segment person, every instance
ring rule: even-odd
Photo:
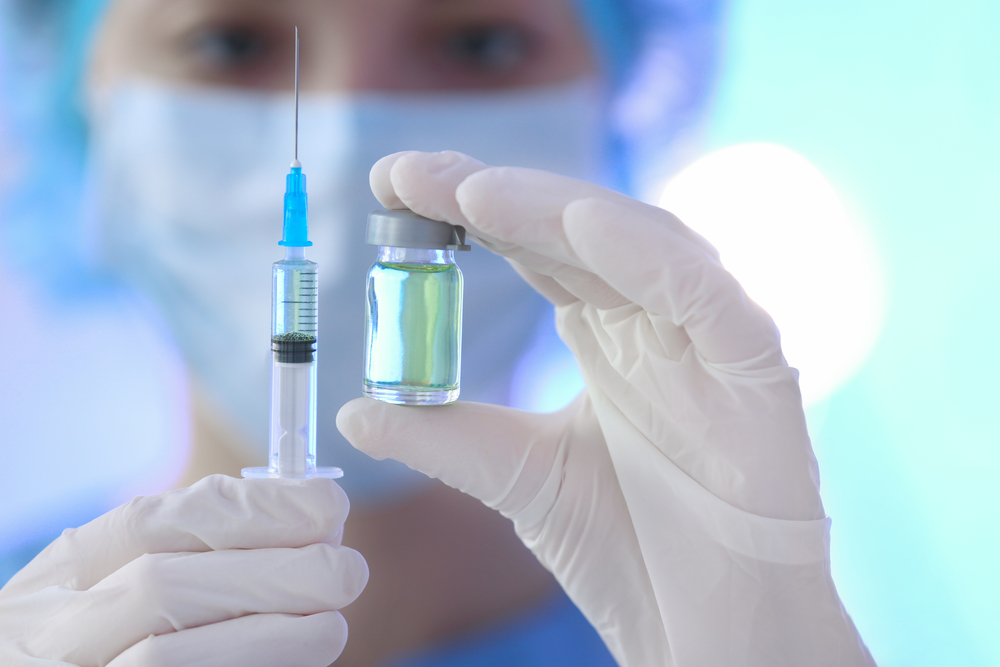
[[[71,73],[57,98],[66,122],[67,89],[86,94],[85,185],[101,263],[157,302],[190,366],[194,396],[194,452],[180,489],[131,502],[56,540],[0,591],[1,655],[13,663],[112,664],[488,664],[872,664],[829,578],[828,534],[794,372],[784,363],[774,325],[722,268],[711,246],[669,214],[587,181],[642,195],[676,166],[707,97],[720,9],[712,2],[429,1],[409,0],[268,3],[251,0],[114,0],[71,4],[75,32],[64,37]],[[478,400],[435,409],[392,408],[356,397],[363,305],[358,292],[369,257],[359,257],[369,181],[378,203],[465,226],[483,247],[468,262],[463,398]],[[273,259],[282,179],[290,149],[288,93],[293,25],[303,37],[301,159],[312,184],[312,231],[321,268],[320,456],[347,469],[342,488],[325,480],[278,482],[209,475],[260,463],[267,368],[257,332],[267,331],[267,266]],[[497,406],[510,396],[513,365],[549,312],[534,290],[554,305],[559,331],[579,363],[588,388],[569,407],[540,416]],[[341,445],[332,421],[361,454]]]

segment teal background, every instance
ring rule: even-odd
[[[951,2],[736,0],[730,13],[727,55],[708,134],[710,149],[757,140],[782,144],[804,155],[828,177],[852,214],[870,227],[879,247],[888,284],[887,314],[881,338],[858,375],[825,403],[810,410],[812,436],[821,467],[824,502],[833,521],[832,554],[835,577],[845,603],[880,665],[1000,665],[1000,537],[996,478],[1000,463],[998,416],[1000,266],[996,256],[1000,230],[1000,2],[981,0]]]

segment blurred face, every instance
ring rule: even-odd
[[[125,78],[140,76],[182,83],[285,91],[293,85],[294,25],[299,27],[301,43],[301,87],[308,91],[378,90],[383,91],[447,91],[509,88],[566,82],[594,72],[594,62],[572,0],[113,0],[95,48],[91,71],[93,84],[104,86]]]

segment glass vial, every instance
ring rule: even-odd
[[[410,405],[440,405],[457,401],[460,391],[463,283],[462,273],[455,262],[455,250],[465,250],[464,229],[418,216],[410,211],[374,212],[369,218],[368,242],[379,246],[377,259],[367,276],[366,304],[367,308],[363,391],[366,396],[391,403]]]

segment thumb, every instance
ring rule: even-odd
[[[554,464],[559,436],[567,421],[566,412],[540,415],[488,404],[460,402],[445,406],[400,406],[360,397],[344,405],[336,416],[338,429],[354,447],[377,459],[391,458],[478,499],[509,517],[523,509],[535,496]]]

